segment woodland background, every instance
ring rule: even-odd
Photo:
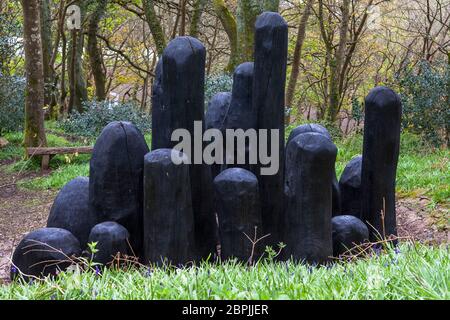
[[[324,122],[338,134],[346,135],[361,128],[364,110],[364,98],[370,89],[378,85],[388,85],[401,94],[404,104],[404,128],[419,134],[436,146],[448,145],[450,117],[450,0],[298,0],[292,1],[254,0],[24,0],[1,0],[0,5],[0,134],[24,129],[25,146],[46,146],[44,120],[56,120],[65,131],[80,136],[95,136],[105,123],[115,118],[129,118],[144,130],[150,130],[151,92],[156,63],[166,44],[176,36],[189,35],[199,38],[207,49],[206,71],[207,75],[206,100],[219,91],[229,91],[232,83],[232,72],[237,65],[253,59],[253,28],[257,15],[264,11],[279,11],[289,24],[288,80],[286,94],[286,121],[288,125],[311,121]],[[82,9],[81,31],[71,31],[66,28],[67,8],[74,3]],[[35,59],[31,64],[25,63],[24,43],[28,39]],[[31,80],[26,83],[27,72]]]

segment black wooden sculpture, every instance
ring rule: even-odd
[[[257,129],[257,111],[252,103],[253,93],[253,83],[254,63],[250,62],[246,62],[238,66],[235,70],[233,80],[232,96],[229,109],[224,121],[224,125],[225,129],[231,129],[235,130],[240,129],[246,131],[249,129]],[[234,164],[226,164],[222,167],[222,171],[228,168],[238,167],[249,170],[255,173],[257,168],[256,164],[250,162],[249,152],[254,152],[256,155],[257,150],[250,151],[251,146],[248,139],[246,139],[245,146],[245,150],[239,150],[235,149],[233,153],[229,150],[230,154],[227,156],[234,159]],[[245,160],[244,163],[238,163],[239,156]]]
[[[287,145],[293,139],[297,136],[304,133],[313,132],[317,133],[322,134],[328,138],[332,141],[332,137],[326,128],[319,124],[307,124],[301,125],[292,130],[288,138]],[[340,215],[342,211],[341,206],[341,193],[338,182],[335,168],[335,166],[333,170],[332,191],[332,208],[333,216]]]
[[[337,257],[340,255],[345,253],[349,255],[353,253],[359,253],[359,250],[352,250],[356,246],[368,241],[369,236],[369,232],[367,226],[359,219],[353,216],[345,215],[334,217],[333,216],[332,223],[333,255]]]
[[[365,113],[362,176],[362,220],[368,225],[371,241],[397,234],[395,204],[395,191],[396,173],[399,153],[402,107],[400,98],[394,91],[386,87],[377,87],[370,92],[365,101]]]
[[[169,43],[162,56],[163,63],[162,67],[163,105],[167,116],[162,117],[158,123],[153,123],[153,134],[160,143],[157,147],[171,149],[179,143],[171,141],[171,135],[175,129],[187,129],[193,138],[194,134],[194,121],[204,121],[204,96],[205,74],[205,62],[206,50],[200,41],[191,37],[177,37]],[[195,239],[199,258],[208,258],[215,250],[217,241],[216,236],[217,228],[213,211],[212,194],[212,182],[210,166],[202,164],[195,164],[195,159],[191,159],[190,172],[191,183],[192,203],[194,218]],[[192,140],[192,150],[194,150],[194,144]]]
[[[19,274],[17,269],[29,276],[53,275],[71,265],[66,256],[79,256],[89,242],[97,242],[97,252],[93,252],[94,263],[109,264],[117,253],[138,256],[143,263],[183,265],[216,255],[219,241],[223,260],[235,258],[243,262],[258,260],[267,244],[275,248],[281,241],[287,245],[281,253],[284,258],[316,264],[324,263],[333,255],[339,255],[355,244],[396,235],[395,184],[399,150],[402,107],[399,96],[389,88],[379,87],[372,90],[366,99],[363,156],[353,159],[346,167],[338,184],[335,167],[337,150],[328,131],[319,124],[302,125],[292,130],[285,149],[284,104],[288,46],[288,24],[278,13],[265,12],[256,19],[254,63],[246,62],[236,67],[232,92],[217,93],[211,100],[205,116],[204,109],[205,65],[206,49],[200,41],[191,37],[177,37],[169,43],[157,64],[152,96],[152,153],[148,148],[143,135],[133,124],[126,122],[112,122],[105,127],[95,144],[90,164],[90,178],[77,178],[68,183],[59,193],[54,202],[45,228],[28,233],[14,251],[11,278]],[[226,147],[226,129],[259,130],[258,150],[251,150],[249,144],[233,156],[245,154],[246,164],[212,165],[202,157],[210,144],[203,135],[205,129],[216,129],[223,134]],[[171,136],[178,128],[191,135],[185,154],[173,149],[186,137]],[[279,160],[279,170],[270,175],[263,153],[264,148],[268,153],[266,158]],[[278,145],[272,153],[271,133],[278,132]],[[258,153],[258,164],[250,164],[250,151]],[[262,139],[261,131],[267,131],[267,145]],[[226,153],[219,150],[220,156],[227,160]],[[265,239],[254,246],[252,240]]]
[[[159,124],[168,124],[170,121],[170,114],[169,109],[164,107],[163,100],[163,85],[162,81],[163,75],[163,59],[159,59],[159,60],[155,69],[155,77],[152,89],[152,146],[152,150],[156,150],[164,147],[169,144],[170,137],[172,132],[170,127],[161,125]]]
[[[129,240],[130,235],[126,228],[115,222],[103,222],[93,227],[89,236],[89,243],[96,243],[96,248],[97,252],[93,254],[93,262],[105,265],[109,265],[114,262],[117,257],[119,263],[127,256],[133,254],[132,248],[130,247]]]
[[[220,92],[213,96],[210,101],[208,107],[207,111],[205,115],[205,130],[216,129],[220,131],[225,138],[225,119],[228,113],[231,101],[231,92]],[[213,179],[221,172],[223,165],[221,164],[212,164],[211,167],[211,174]]]
[[[214,181],[216,205],[219,223],[219,232],[221,244],[221,255],[223,260],[229,259],[234,257],[243,262],[247,262],[251,257],[254,262],[262,253],[263,247],[261,243],[253,248],[252,241],[256,242],[256,240],[263,237],[261,223],[260,199],[259,198],[258,181],[255,175],[249,171],[239,168],[232,168],[224,171],[216,177]],[[252,257],[252,248],[255,250]]]
[[[287,259],[292,257],[295,261],[304,260],[310,263],[321,263],[326,261],[332,254],[331,222],[332,216],[332,191],[331,184],[333,176],[333,169],[336,158],[337,148],[325,135],[316,133],[305,133],[299,135],[289,142],[286,153],[286,181],[287,207],[285,219],[285,255]]]
[[[26,235],[17,246],[13,254],[12,261],[13,265],[11,269],[11,280],[22,274],[24,279],[28,280],[30,276],[41,277],[49,275],[56,275],[59,270],[63,271],[72,263],[69,259],[80,256],[81,250],[79,242],[73,234],[66,230],[58,228],[41,228]]]
[[[253,109],[258,111],[258,129],[279,129],[279,159],[280,167],[276,175],[259,175],[259,169],[258,174],[262,211],[263,229],[265,234],[270,234],[268,244],[274,247],[279,243],[282,226],[282,218],[284,210],[284,194],[283,190],[284,182],[284,115],[285,105],[284,101],[285,91],[288,39],[288,25],[278,13],[266,12],[258,17],[255,26],[255,41],[253,95]],[[267,150],[271,150],[269,138]]]
[[[70,231],[79,241],[82,249],[86,248],[87,243],[90,231],[97,222],[97,215],[89,209],[89,178],[83,177],[79,177],[72,180],[63,187],[59,192],[51,208],[47,223],[47,227],[52,228],[61,228]]]
[[[192,206],[191,188],[189,174],[189,165],[184,164],[176,165],[171,161],[172,149],[159,149],[145,155],[144,186],[144,242],[145,262],[159,264],[166,262],[176,265],[185,264],[195,259],[194,226],[194,220]],[[186,156],[178,152],[179,156],[186,157]]]
[[[114,221],[124,226],[130,233],[130,241],[134,253],[140,256],[142,244],[143,185],[143,176],[144,156],[149,152],[148,147],[142,134],[133,124],[126,122],[111,122],[102,132],[95,145],[90,163],[89,199],[90,209],[99,217],[99,222],[108,221]]]
[[[339,182],[339,186],[341,194],[342,213],[348,215],[352,215],[356,217],[361,218],[361,206],[362,196],[361,179],[362,159],[362,155],[354,158],[348,163],[343,172],[340,178]]]

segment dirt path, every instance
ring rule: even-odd
[[[19,179],[29,178],[30,174],[18,176],[14,174],[8,174],[3,171],[0,164],[0,283],[7,281],[9,274],[10,260],[13,250],[17,244],[25,234],[35,229],[45,226],[49,211],[57,192],[55,191],[31,191],[20,189],[13,183]],[[449,234],[447,229],[437,222],[437,217],[445,216],[445,210],[439,207],[432,212],[427,208],[429,201],[425,198],[420,199],[402,199],[398,201],[397,208],[399,236],[408,236],[420,241],[428,243],[442,243],[449,242]]]
[[[56,195],[56,191],[30,191],[19,189],[14,182],[29,176],[29,174],[23,175],[5,173],[0,166],[0,282],[7,277],[10,264],[10,260],[13,249],[25,234],[35,229],[45,226],[49,210]]]

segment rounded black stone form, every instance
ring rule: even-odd
[[[159,142],[155,149],[167,148],[172,149],[179,143],[171,140],[171,135],[175,129],[186,129],[194,138],[194,122],[199,121],[204,123],[204,97],[206,49],[200,41],[194,38],[182,36],[170,41],[163,53],[162,79],[163,89],[163,104],[167,114],[159,123],[153,123],[153,135]],[[195,164],[195,159],[191,159],[190,169],[192,204],[194,215],[194,225],[197,257],[204,260],[215,253],[217,242],[217,228],[213,206],[213,193],[211,169],[207,164]],[[191,150],[196,146],[192,139]]]
[[[362,172],[362,220],[368,225],[371,241],[375,241],[381,238],[397,235],[395,204],[395,190],[397,166],[399,157],[401,122],[402,108],[400,97],[392,90],[386,87],[377,87],[370,92],[365,101],[365,115]]]
[[[369,232],[367,226],[359,219],[354,216],[350,215],[343,215],[341,216],[333,217],[332,222],[333,255],[336,257],[352,249],[356,246],[368,241],[369,236]]]
[[[47,227],[52,228],[61,228],[69,231],[79,240],[81,248],[85,250],[90,231],[93,226],[97,224],[97,218],[94,212],[89,210],[89,205],[88,201],[89,197],[89,178],[83,177],[77,177],[65,185],[59,192],[51,208],[47,223]]]
[[[231,92],[221,92],[213,96],[209,102],[208,109],[205,115],[205,127],[207,130],[212,129],[216,129],[222,132],[223,137],[225,137],[225,119],[228,113],[231,101]],[[211,174],[213,180],[222,170],[222,164],[212,164],[211,167]]]
[[[328,138],[332,141],[332,137],[326,128],[319,124],[307,124],[301,125],[292,130],[288,138],[287,145],[293,139],[299,135],[304,133],[313,132],[317,133],[322,134]],[[341,192],[340,190],[336,172],[334,167],[333,171],[334,171],[333,175],[332,186],[332,207],[333,216],[340,215],[342,211],[341,204]]]
[[[124,256],[132,254],[129,242],[129,233],[126,228],[119,224],[118,223],[109,221],[98,224],[91,230],[88,243],[97,243],[96,248],[98,251],[93,256],[93,262],[105,265],[111,264],[118,255],[123,258]]]
[[[124,226],[130,233],[130,242],[134,253],[140,257],[142,242],[143,187],[143,177],[144,157],[149,150],[143,135],[134,125],[128,122],[113,122],[105,127],[95,144],[90,164],[89,196],[90,210],[98,216],[99,222],[108,221],[114,221]]]
[[[219,230],[221,245],[221,254],[223,260],[232,258],[236,258],[240,261],[247,262],[252,255],[252,244],[248,237],[254,241],[255,233],[257,239],[263,237],[258,185],[258,181],[255,175],[249,171],[239,168],[232,168],[224,171],[214,179],[216,205],[219,223]],[[254,261],[258,259],[264,250],[262,243],[256,244],[252,259]]]
[[[29,276],[42,277],[50,275],[55,276],[59,270],[63,271],[73,263],[68,259],[80,256],[81,250],[79,242],[73,234],[66,230],[58,228],[42,228],[29,233],[20,241],[13,254],[12,261],[13,265],[10,276],[12,280],[19,275],[19,270],[24,276],[24,280],[29,280]]]
[[[288,45],[288,25],[280,14],[272,12],[265,12],[258,17],[255,26],[255,39],[253,97],[253,109],[257,110],[258,118],[257,124],[258,129],[279,130],[279,159],[280,167],[276,175],[261,175],[258,167],[257,171],[262,209],[263,229],[265,234],[272,234],[267,240],[267,244],[275,248],[282,238],[282,231],[284,207],[284,169],[285,129],[284,125],[285,113],[285,91]],[[267,150],[272,150],[269,138]]]
[[[333,170],[337,152],[336,146],[324,135],[316,133],[304,133],[293,139],[287,146],[286,159],[286,181],[287,207],[285,221],[285,236],[286,242],[285,255],[288,259],[292,257],[295,261],[303,260],[309,263],[324,263],[332,254],[331,222],[332,214],[332,191],[331,184],[333,176]]]
[[[325,135],[325,136],[331,140],[332,140],[332,138],[329,132],[326,128],[319,124],[316,124],[313,123],[309,124],[304,124],[297,127],[292,130],[288,138],[287,143],[288,144],[293,139],[297,136],[304,133],[313,132]]]
[[[343,172],[340,178],[339,182],[339,186],[341,193],[341,200],[342,212],[348,215],[352,215],[359,218],[361,217],[361,204],[362,196],[361,181],[362,155],[354,158],[348,163]]]
[[[189,172],[189,165],[182,164],[178,165],[174,164],[171,158],[172,153],[177,151],[169,149],[159,149],[145,155],[144,186],[144,241],[145,263],[160,264],[164,262],[174,265],[185,264],[195,259],[194,219],[193,215]],[[177,152],[180,157],[186,157],[181,153]]]

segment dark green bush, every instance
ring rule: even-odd
[[[232,92],[233,79],[232,75],[226,74],[219,74],[217,75],[212,75],[207,77],[205,85],[205,108],[206,108],[211,98],[215,95],[220,92]]]
[[[135,105],[131,103],[113,103],[106,101],[99,102],[95,101],[84,104],[85,112],[81,114],[77,112],[72,113],[67,120],[63,121],[60,125],[65,132],[72,135],[90,138],[97,137],[105,126],[112,121],[128,121],[133,123],[140,129],[143,134],[151,130],[151,117],[147,114],[139,111]]]
[[[22,130],[24,122],[25,90],[26,82],[24,78],[11,76],[2,76],[0,71],[0,136],[8,132],[10,132]]]
[[[399,78],[400,92],[403,104],[403,127],[408,130],[421,135],[428,141],[436,146],[449,144],[450,114],[450,68],[448,64],[436,65],[432,65],[427,62],[421,62],[416,67],[411,69]]]

